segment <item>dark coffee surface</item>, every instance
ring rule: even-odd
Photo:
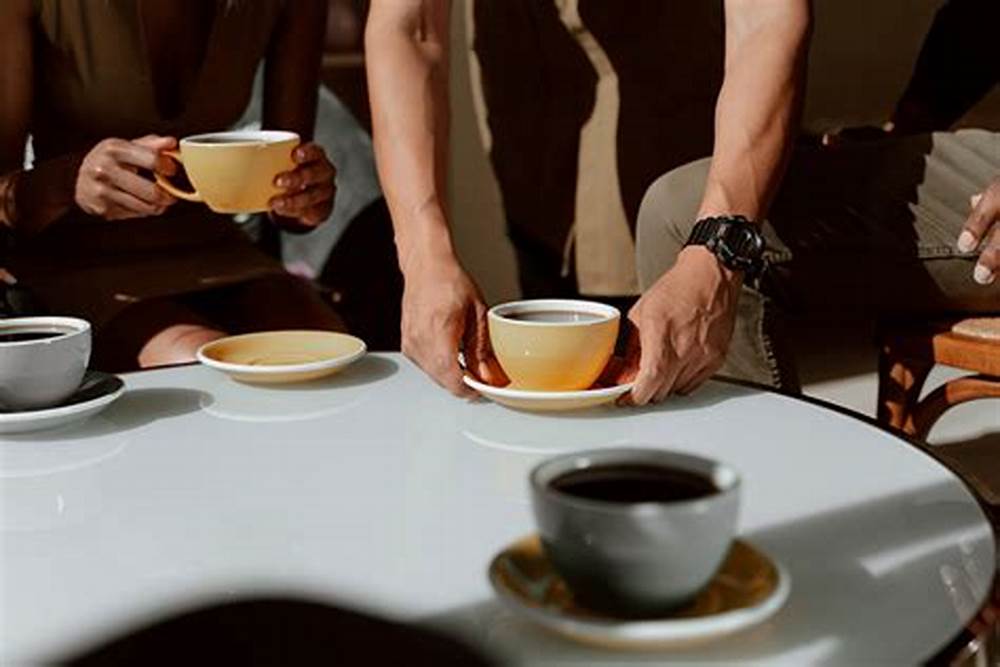
[[[663,466],[644,464],[623,464],[598,466],[571,471],[556,478],[550,483],[550,487],[559,492],[584,499],[625,503],[654,502],[672,502],[692,500],[716,494],[719,490],[711,479],[696,473]]]
[[[57,331],[21,330],[10,330],[8,331],[0,330],[0,343],[7,343],[31,341],[57,337],[65,334],[67,332]]]
[[[561,323],[578,322],[593,322],[604,318],[600,316],[587,312],[563,310],[548,310],[546,311],[516,311],[503,315],[504,318],[516,321],[529,322]]]
[[[219,145],[236,144],[259,143],[265,143],[261,140],[248,137],[211,137],[209,138],[200,138],[192,141],[191,143],[195,145]]]

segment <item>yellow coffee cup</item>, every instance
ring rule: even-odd
[[[164,151],[165,155],[181,163],[195,191],[191,192],[183,191],[157,173],[156,180],[160,187],[179,199],[206,203],[214,212],[231,214],[268,211],[270,199],[285,192],[274,185],[275,176],[295,168],[291,153],[301,140],[295,132],[279,131],[237,131],[195,135],[180,140],[179,151]]]
[[[540,299],[512,302],[496,306],[488,312],[489,334],[494,353],[511,382],[511,388],[547,391],[569,391],[587,389],[598,379],[613,353],[620,325],[620,313],[616,308],[599,303],[580,300]]]

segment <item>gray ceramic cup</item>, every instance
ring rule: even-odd
[[[652,617],[666,613],[692,600],[718,570],[731,545],[736,529],[740,497],[740,477],[730,466],[697,456],[655,449],[619,448],[587,451],[552,458],[539,464],[530,475],[533,508],[544,548],[553,565],[581,604],[594,610],[624,617]],[[552,488],[552,481],[566,474],[583,468],[623,464],[661,466],[695,473],[713,481],[716,491],[692,500],[660,502],[620,502],[583,498]]]
[[[79,388],[89,362],[91,351],[91,327],[86,320],[68,317],[21,317],[0,320],[0,335],[31,332],[56,334],[50,337],[16,342],[0,342],[0,409],[9,410],[37,409],[56,405],[69,397]]]

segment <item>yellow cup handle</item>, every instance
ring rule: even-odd
[[[179,199],[194,202],[203,202],[202,196],[196,191],[187,192],[178,188],[165,177],[158,173],[154,174],[157,184],[171,195]],[[181,154],[177,151],[173,150],[167,150],[162,152],[162,154],[174,160],[183,167],[183,162]]]

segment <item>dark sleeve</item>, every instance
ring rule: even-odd
[[[1000,25],[1000,0],[949,0],[938,12],[922,47],[911,79],[894,113],[894,122],[906,131],[918,132],[948,129],[991,91],[1000,79],[1000,51],[997,47],[996,35]]]

